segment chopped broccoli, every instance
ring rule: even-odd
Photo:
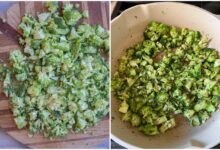
[[[72,4],[68,3],[64,6],[63,13],[64,20],[65,20],[67,24],[72,26],[75,25],[82,16],[81,14],[78,10],[74,9]]]
[[[58,8],[58,1],[50,1],[46,2],[46,5],[49,11],[52,13],[56,12]]]
[[[1,63],[0,68],[1,78],[5,95],[9,97],[14,118],[16,124],[19,129],[27,127],[31,135],[41,133],[46,137],[50,138],[66,136],[70,130],[78,132],[83,131],[97,124],[99,120],[109,112],[109,71],[108,60],[103,59],[103,52],[109,52],[109,33],[105,29],[98,25],[92,25],[78,22],[83,17],[84,19],[89,17],[89,12],[85,9],[82,13],[70,3],[66,3],[62,9],[62,13],[58,12],[58,1],[45,2],[49,12],[38,13],[36,18],[28,14],[22,17],[22,21],[18,27],[22,32],[22,37],[18,40],[24,49],[22,50],[14,50],[10,52],[9,61],[8,65]]]
[[[123,113],[127,113],[129,105],[125,102],[127,101],[123,101],[121,104],[120,109],[119,107],[119,112]]]
[[[152,21],[147,27],[143,34],[144,40],[132,47],[126,50],[126,55],[119,59],[118,68],[112,78],[112,91],[120,101],[119,111],[123,114],[122,120],[130,122],[134,126],[139,127],[140,130],[147,135],[155,135],[163,133],[172,128],[176,125],[175,119],[175,115],[178,114],[182,115],[187,118],[191,126],[198,126],[204,124],[211,115],[211,113],[217,110],[217,107],[220,101],[219,97],[220,91],[219,81],[220,60],[217,51],[211,48],[207,48],[209,41],[207,37],[201,35],[198,31],[194,31],[186,28],[180,29],[176,27]],[[103,29],[97,26],[96,31],[100,36],[103,32]]]

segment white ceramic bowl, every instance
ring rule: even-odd
[[[186,4],[170,2],[160,2],[158,3],[154,3],[136,6],[128,9],[112,21],[111,26],[111,45],[112,53],[111,51],[112,62],[111,68],[112,76],[115,71],[118,63],[117,60],[124,54],[123,50],[135,44],[143,39],[143,32],[147,24],[151,21],[157,21],[172,25],[179,27],[186,27],[195,30],[200,31],[203,35],[207,35],[212,39],[209,46],[218,50],[220,50],[220,21],[212,14],[200,8]],[[203,125],[199,127],[191,128],[185,120],[181,117],[177,122],[177,126],[162,135],[156,136],[146,136],[138,131],[137,129],[132,127],[127,123],[121,121],[121,115],[118,111],[118,102],[112,93],[111,108],[112,119],[111,124],[111,138],[118,143],[127,148],[210,148],[220,143],[220,111],[215,112],[211,118]]]

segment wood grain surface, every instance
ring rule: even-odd
[[[101,122],[96,126],[87,130],[86,133],[82,133],[78,134],[74,133],[69,133],[67,137],[50,140],[45,138],[40,134],[36,135],[32,138],[28,137],[28,133],[26,129],[19,130],[17,129],[13,119],[8,98],[4,94],[0,93],[0,128],[4,129],[6,133],[29,148],[95,148],[95,146],[101,143],[105,140],[109,138],[109,117],[107,116],[103,118]],[[3,23],[1,19],[0,24],[0,58],[6,62],[7,62],[10,50],[14,49],[19,48],[18,42],[18,38],[21,33],[17,28],[17,27],[20,22],[23,15],[28,12],[35,16],[39,12],[46,11],[43,2],[27,2],[18,2],[14,4],[4,13],[2,17],[6,19],[6,23]],[[89,18],[87,22],[91,24],[101,24],[105,29],[109,29],[109,2],[78,2],[74,1],[73,3],[80,3],[80,9],[83,10],[87,9],[89,12]],[[59,2],[60,7],[63,2]]]

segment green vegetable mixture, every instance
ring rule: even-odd
[[[27,127],[31,135],[38,133],[43,133],[45,137],[58,137],[67,135],[70,130],[77,132],[82,131],[89,127],[93,126],[104,116],[108,113],[109,103],[109,70],[108,61],[102,57],[102,53],[108,53],[109,47],[109,32],[105,30],[99,25],[92,26],[86,23],[80,23],[78,20],[88,18],[88,10],[81,13],[70,3],[65,3],[60,14],[58,12],[58,2],[46,2],[49,12],[38,14],[38,19],[28,14],[23,17],[19,27],[23,33],[22,37],[19,41],[25,50],[15,50],[10,53],[9,62],[9,66],[2,63],[0,69],[4,92],[10,98],[14,119],[16,124],[19,129]]]
[[[165,132],[176,125],[175,119],[175,115],[178,114],[185,116],[188,120],[191,126],[198,126],[204,124],[211,115],[217,108],[219,103],[220,89],[219,80],[220,82],[220,60],[218,57],[218,53],[215,49],[207,48],[209,41],[207,37],[203,37],[199,32],[184,28],[181,29],[161,23],[151,22],[144,32],[144,40],[133,47],[126,50],[126,56],[124,56],[120,59],[118,69],[115,73],[112,80],[112,90],[121,103],[119,110],[123,115],[122,120],[130,122],[134,126],[147,135],[156,135]]]

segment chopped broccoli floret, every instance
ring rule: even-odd
[[[211,115],[212,112],[216,111],[218,105],[220,101],[219,97],[220,91],[219,83],[220,79],[219,73],[220,67],[220,63],[217,51],[211,48],[207,48],[209,41],[207,37],[201,35],[198,31],[194,31],[186,28],[180,29],[176,27],[152,21],[147,27],[143,35],[145,39],[134,46],[126,50],[126,55],[119,59],[118,69],[116,71],[111,82],[112,91],[120,101],[120,105],[119,112],[123,113],[122,120],[130,122],[134,126],[138,126],[141,131],[148,135],[156,135],[165,132],[176,125],[175,120],[175,115],[177,114],[182,115],[187,118],[191,126],[198,126],[204,124]],[[96,31],[100,36],[103,32],[103,29],[97,26]]]
[[[86,9],[81,13],[78,8],[73,8],[73,4],[65,3],[62,12],[58,11],[58,1],[45,2],[49,12],[38,13],[36,18],[28,14],[22,17],[22,21],[18,27],[22,32],[22,37],[18,40],[24,49],[22,50],[14,50],[10,52],[9,61],[8,66],[0,62],[0,68],[1,78],[5,95],[9,97],[14,118],[16,124],[19,129],[25,128],[27,125],[30,135],[40,133],[49,138],[66,136],[71,129],[77,132],[83,131],[97,124],[109,111],[109,71],[108,60],[105,60],[102,55],[104,51],[109,51],[109,32],[100,26],[87,24],[79,22],[82,17],[85,19],[89,17],[89,13]]]

